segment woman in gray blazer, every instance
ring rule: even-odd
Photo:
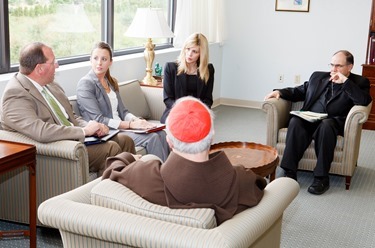
[[[114,129],[146,129],[155,127],[155,124],[135,116],[126,109],[120,95],[117,80],[110,75],[109,67],[112,65],[112,57],[113,55],[111,47],[105,42],[99,42],[94,47],[91,53],[90,61],[93,68],[78,82],[77,89],[77,101],[82,117],[87,120],[95,120],[108,126]],[[147,153],[156,155],[164,162],[168,156],[170,151],[169,146],[166,140],[166,135],[164,131],[160,131],[151,133],[142,133],[142,134],[125,131],[127,135],[131,137],[134,141],[136,146],[142,146],[146,148]]]

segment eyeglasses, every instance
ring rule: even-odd
[[[327,65],[331,68],[341,68],[339,69],[344,68],[342,67],[349,65],[347,64],[343,65],[339,64],[333,64],[331,63]]]
[[[46,62],[41,64],[48,64],[58,66],[59,64],[57,60],[55,58],[53,62]]]

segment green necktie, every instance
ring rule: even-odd
[[[49,103],[51,107],[52,107],[54,112],[60,121],[60,123],[66,126],[71,126],[71,124],[65,116],[62,111],[58,104],[54,99],[48,92],[45,88],[43,88],[42,92],[45,97]]]

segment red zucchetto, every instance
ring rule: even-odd
[[[182,142],[191,143],[197,142],[201,140],[206,137],[209,133],[211,128],[211,117],[205,106],[201,102],[192,100],[185,100],[180,102],[175,106],[172,109],[168,117],[167,125],[169,130],[173,136]]]

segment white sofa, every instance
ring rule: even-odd
[[[141,216],[138,212],[148,204],[143,198],[138,205],[130,211],[128,205],[133,203],[136,196],[132,196],[131,201],[127,201],[128,198],[121,189],[126,187],[108,179],[103,181],[99,178],[76,189],[43,202],[38,209],[38,218],[44,225],[59,229],[65,248],[72,247],[171,247],[217,248],[224,247],[230,248],[251,247],[271,248],[280,246],[281,229],[283,212],[293,200],[299,192],[299,186],[297,182],[289,178],[278,178],[267,185],[263,199],[258,205],[242,212],[218,226],[211,228],[199,228],[170,222],[161,217],[151,217],[145,214]],[[172,213],[161,209],[159,215],[168,216]],[[119,206],[125,206],[129,210],[124,210]],[[102,194],[101,198],[97,199],[97,194]],[[155,212],[154,208],[149,211]]]
[[[0,136],[2,140],[6,140],[31,144],[35,145],[37,150],[36,180],[37,186],[37,207],[42,202],[51,197],[61,194],[85,184],[98,176],[94,173],[89,174],[88,158],[86,148],[81,142],[68,140],[49,143],[41,143],[31,139],[24,135],[19,133],[0,130]],[[28,202],[29,197],[28,182],[28,172],[26,168],[22,167],[19,169],[0,175],[0,219],[23,223],[28,223],[29,219]],[[126,105],[135,115],[150,119],[159,120],[164,110],[164,104],[162,98],[162,89],[151,87],[140,87],[139,82],[136,80],[120,83],[120,92]],[[74,105],[74,96],[71,102]]]

